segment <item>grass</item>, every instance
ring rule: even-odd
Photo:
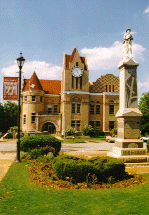
[[[12,214],[27,215],[33,214],[58,215],[64,214],[73,215],[83,215],[81,214],[90,215],[104,215],[108,214],[113,215],[118,215],[139,214],[148,215],[149,213],[148,201],[149,185],[149,174],[144,174],[148,182],[145,184],[143,184],[129,188],[117,189],[88,190],[79,190],[57,189],[50,189],[31,183],[29,177],[28,164],[26,161],[21,163],[13,163],[13,164],[0,184],[0,215]]]
[[[102,137],[104,136],[98,138],[88,137],[90,138],[82,137],[78,136],[80,137],[75,137],[73,141],[72,138],[67,139],[66,137],[65,142],[66,143],[85,143],[87,141],[92,142],[96,142],[101,140],[105,141],[106,139],[106,137]],[[61,142],[64,143],[64,140]]]

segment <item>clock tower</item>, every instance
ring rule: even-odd
[[[61,100],[62,122],[62,133],[63,135],[68,126],[73,127],[74,127],[76,131],[81,131],[88,122],[89,116],[89,72],[87,68],[87,61],[86,56],[82,58],[79,54],[77,49],[75,48],[72,53],[71,55],[66,55],[64,52],[63,59],[63,69],[62,73],[61,90]]]

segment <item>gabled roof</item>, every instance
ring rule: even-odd
[[[66,55],[66,68],[69,69],[69,62],[72,62],[74,57],[77,50],[75,47],[71,55]],[[85,57],[80,57],[82,63],[85,63]]]

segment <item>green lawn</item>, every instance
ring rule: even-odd
[[[149,174],[145,174],[148,181],[148,183],[130,188],[120,189],[89,190],[84,190],[52,189],[48,189],[45,187],[35,185],[29,180],[28,165],[25,161],[21,163],[13,163],[13,164],[0,184],[0,214],[3,215],[9,214],[30,215],[46,214],[55,215],[59,214],[80,215],[104,215],[108,214],[112,215],[120,214],[118,215],[143,214],[149,215]]]
[[[85,143],[87,141],[92,142],[96,142],[102,140],[106,141],[106,137],[94,138],[82,138],[84,137],[78,138],[76,136],[73,142],[72,138],[67,139],[66,137],[65,142],[66,143]],[[64,143],[64,141],[61,142]]]

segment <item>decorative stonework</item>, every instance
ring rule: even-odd
[[[113,92],[113,84],[114,86],[114,92],[119,92],[119,77],[115,76],[112,74],[107,74],[104,76],[102,76],[96,80],[97,81],[92,83],[94,84],[90,86],[89,91],[93,93],[98,93],[109,92],[109,86],[111,86],[111,92]],[[107,84],[107,88],[106,90],[106,86]]]
[[[128,148],[138,148],[138,145],[135,143],[130,143],[128,146]]]

